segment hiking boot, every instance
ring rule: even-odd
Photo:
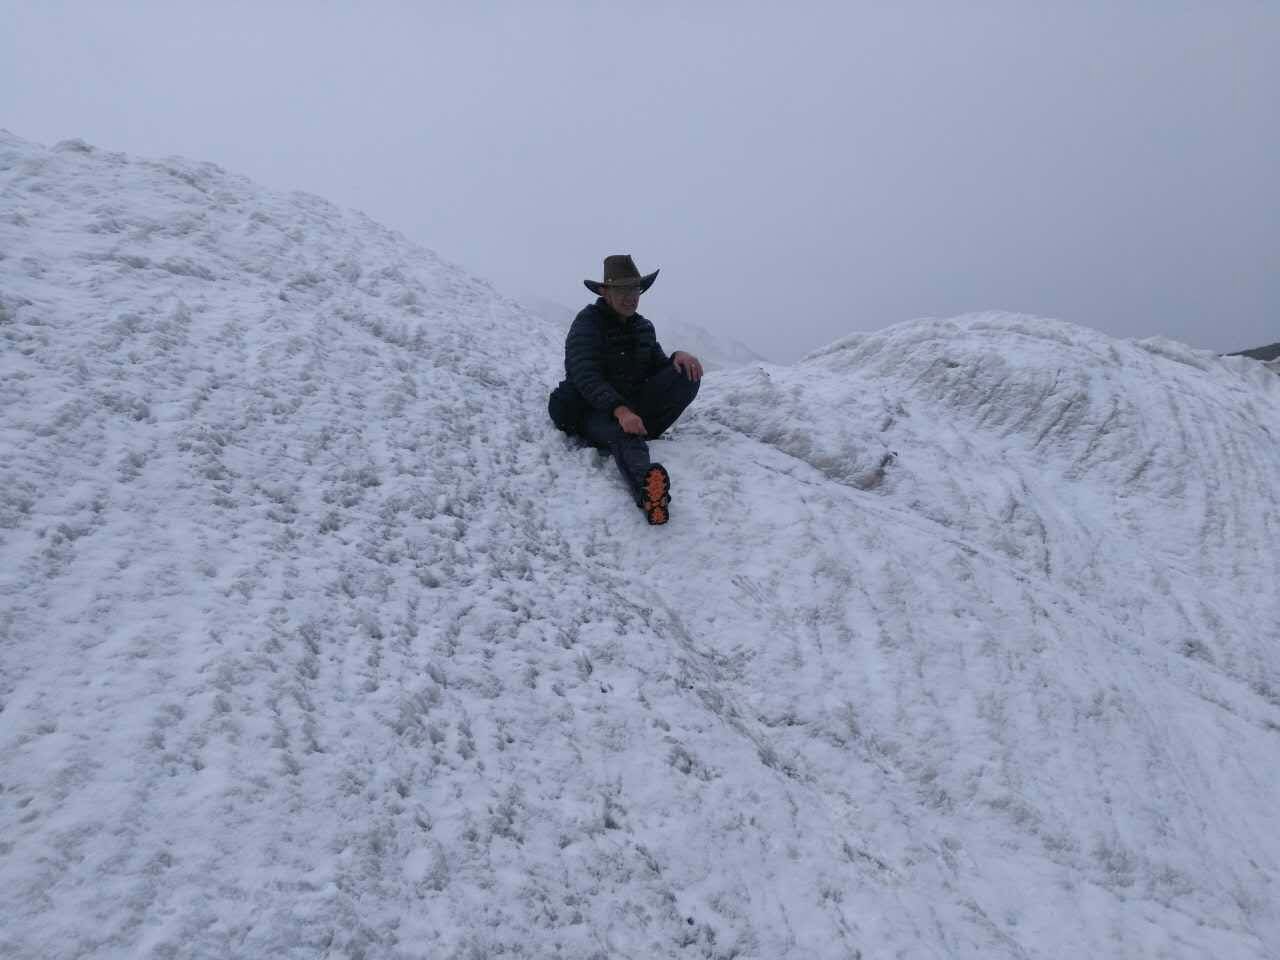
[[[670,480],[667,471],[661,464],[655,463],[650,466],[641,480],[639,504],[651,526],[664,524],[669,520]]]

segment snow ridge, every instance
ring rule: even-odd
[[[1072,325],[1003,313],[914,322],[847,338],[790,368],[757,364],[712,375],[691,414],[654,451],[673,472],[673,524],[650,530],[625,503],[610,463],[549,429],[544,397],[559,375],[562,332],[403,237],[311,196],[274,194],[205,163],[135,160],[73,142],[46,149],[0,133],[0,916],[0,953],[14,957],[419,957],[1268,957],[1280,951],[1275,749],[1280,737],[1277,380],[1262,366],[1161,341],[1120,342]]]

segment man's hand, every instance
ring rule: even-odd
[[[695,356],[683,351],[677,351],[672,354],[672,364],[687,377],[694,382],[700,380],[703,374],[703,369],[701,363]]]
[[[647,430],[641,418],[634,411],[622,404],[614,409],[613,414],[625,433],[643,436],[647,434]]]

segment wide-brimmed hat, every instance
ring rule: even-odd
[[[602,295],[606,287],[615,288],[626,288],[637,287],[643,293],[654,283],[659,271],[642,276],[630,255],[611,255],[604,258],[603,271],[603,281],[584,280],[585,286],[595,294]]]

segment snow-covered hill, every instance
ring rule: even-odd
[[[696,405],[656,452],[674,474],[673,524],[650,529],[626,502],[611,464],[549,429],[545,393],[559,376],[562,333],[404,238],[310,196],[273,194],[205,163],[137,161],[70,142],[48,150],[0,133],[0,956],[10,957],[837,958],[920,957],[1273,957],[1279,954],[1280,543],[1280,381],[1259,364],[1159,341],[1125,342],[1062,323],[1004,314],[910,323],[844,340],[792,367],[753,366],[709,376]]]

